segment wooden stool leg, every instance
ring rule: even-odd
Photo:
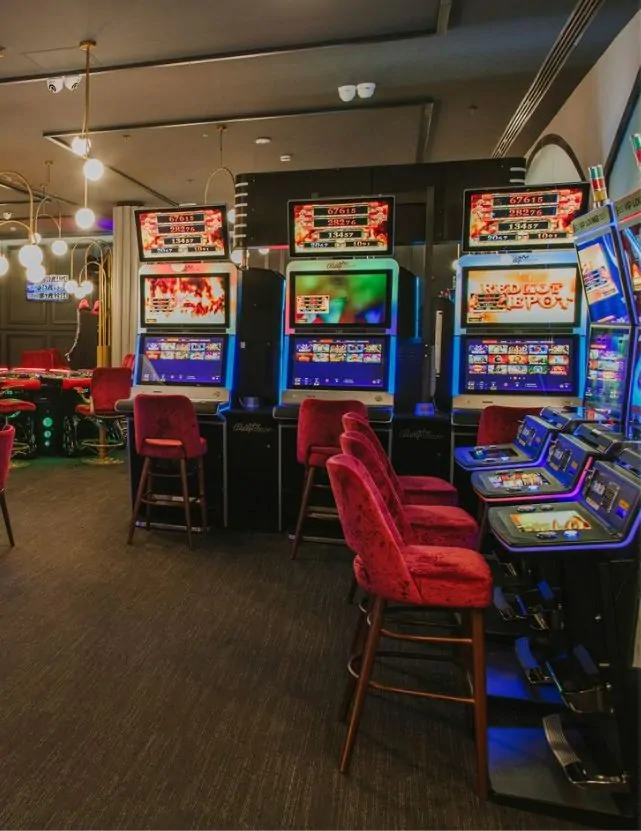
[[[340,773],[348,774],[351,757],[363,711],[380,637],[385,607],[385,601],[381,598],[376,598],[373,606],[370,630],[368,635],[362,662],[346,736],[343,746],[340,767]]]
[[[2,513],[7,534],[11,548],[15,546],[15,543],[10,522],[8,507],[6,501],[6,493],[4,489],[0,491],[0,508]]]
[[[180,458],[180,474],[184,507],[184,510],[189,549],[192,549],[192,536],[191,517],[189,497],[189,488],[187,470],[187,460],[184,458]]]
[[[355,577],[352,577],[352,579],[350,587],[347,598],[347,602],[349,605],[353,604],[358,586],[358,584]]]
[[[154,472],[153,460],[150,458],[150,463],[148,473],[148,483],[145,495],[146,499],[145,508],[145,529],[148,533],[150,531],[151,513],[151,503],[149,499],[149,494],[153,494],[154,490],[153,478]]]
[[[349,656],[350,661],[356,656],[362,653],[367,639],[368,631],[368,618],[367,614],[360,613],[350,649]],[[348,676],[345,688],[339,716],[340,721],[344,721],[348,718],[354,697],[354,693],[357,685],[357,680],[348,671]]]
[[[140,480],[135,500],[128,533],[127,544],[129,545],[132,543],[138,515],[147,483],[151,461],[150,457],[146,457],[144,462]]]
[[[201,509],[202,525],[203,531],[206,531],[208,527],[208,515],[206,495],[204,471],[204,465],[203,456],[197,459],[197,474],[199,494],[199,500]]]
[[[302,497],[295,532],[292,550],[292,559],[296,559],[297,551],[301,541],[304,523],[306,517],[312,489],[314,484],[315,472],[315,467],[309,466],[306,471]]]
[[[482,799],[487,799],[488,793],[488,764],[487,725],[486,672],[484,630],[484,613],[482,609],[473,609],[470,614],[471,620],[472,642],[473,677],[474,716],[477,765],[477,795]]]

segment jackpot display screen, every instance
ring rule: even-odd
[[[228,320],[228,280],[226,274],[216,275],[188,275],[182,276],[173,274],[164,276],[145,275],[142,279],[141,293],[142,326],[196,327],[225,326]]]
[[[634,312],[636,315],[636,322],[641,324],[641,217],[638,222],[629,225],[621,229],[621,236],[620,234],[623,263],[627,270],[633,295],[634,307]]]
[[[629,361],[629,351],[631,347],[629,330],[621,329],[595,328],[591,330],[589,346],[585,396],[585,405],[606,416],[615,419],[622,419],[628,365]]]
[[[376,254],[380,256],[392,254],[393,248],[394,197],[290,201],[289,206],[289,227],[290,253],[291,257],[315,255],[331,256]]]
[[[387,341],[383,338],[339,338],[323,337],[315,338],[293,337],[291,343],[290,387],[305,389],[324,389],[387,390]]]
[[[225,338],[220,336],[166,336],[149,335],[142,336],[138,357],[140,363],[137,375],[139,384],[163,384],[173,386],[222,386],[224,382],[224,366]]]
[[[557,510],[553,511],[526,513],[515,513],[510,515],[511,521],[518,530],[525,533],[559,532],[588,530],[592,527],[589,521],[574,510]]]
[[[502,267],[463,268],[463,326],[469,327],[500,326],[512,327],[539,326],[559,326],[572,327],[578,322],[580,311],[578,294],[578,274],[576,266]]]
[[[391,310],[391,271],[373,271],[346,272],[300,272],[291,274],[290,323],[292,327],[363,327],[372,326],[386,328],[390,326]]]
[[[570,337],[538,338],[526,338],[468,337],[462,339],[462,374],[460,390],[470,392],[508,394],[512,393],[563,394],[574,394],[576,386],[574,340]]]
[[[170,210],[150,210],[144,209],[135,211],[135,217],[141,262],[173,261],[227,259],[229,254],[227,234],[226,211],[225,206],[204,206]]]
[[[463,243],[463,252],[478,252],[484,250],[529,250],[539,248],[572,247],[571,223],[587,209],[589,186],[583,182],[558,186],[544,187],[507,188],[488,191],[473,190],[465,192]]]
[[[615,240],[612,231],[606,231],[601,236],[576,244],[578,259],[592,323],[629,324],[630,318],[623,283],[623,276],[618,259]]]

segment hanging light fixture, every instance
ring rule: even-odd
[[[59,235],[51,241],[50,246],[52,253],[57,257],[63,256],[67,253],[68,247],[67,243],[62,237],[62,209],[58,200],[48,195],[47,191],[51,183],[51,173],[52,161],[45,161],[46,171],[46,179],[42,186],[42,197],[36,210],[34,221],[34,228],[37,229],[39,219],[43,217],[48,217],[55,225]],[[50,205],[57,209],[57,217],[48,209]],[[41,240],[41,236],[36,230],[35,235],[39,243]]]
[[[28,242],[19,249],[18,257],[20,264],[27,268],[42,264],[43,258],[43,253],[36,242],[34,203],[34,194],[33,189],[26,178],[20,173],[13,171],[0,171],[0,180],[5,179],[14,187],[16,183],[29,194],[29,218],[28,223],[21,220],[11,218],[0,222],[0,227],[7,224],[14,226],[21,225],[27,232]]]
[[[218,166],[209,176],[206,183],[203,199],[203,204],[208,205],[209,189],[213,180],[217,175],[221,174],[229,180],[233,196],[232,198],[232,206],[227,209],[227,218],[229,223],[234,224],[236,216],[236,212],[233,203],[235,199],[235,179],[234,175],[230,169],[224,165],[223,159],[224,151],[224,136],[227,130],[226,125],[218,125],[217,129],[219,134],[219,162]]]
[[[9,262],[4,252],[0,252],[0,278],[5,276],[9,270]]]
[[[90,181],[98,181],[104,174],[105,167],[99,159],[90,157],[91,143],[89,136],[90,88],[91,62],[91,50],[96,47],[96,42],[92,40],[81,41],[79,48],[85,53],[85,93],[83,125],[81,135],[72,141],[72,149],[76,152],[82,148],[84,159],[83,172],[86,179]]]
[[[28,282],[35,283],[40,283],[45,279],[46,275],[46,271],[44,265],[40,264],[34,264],[27,267],[26,272],[26,277]]]

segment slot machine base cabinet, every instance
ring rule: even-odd
[[[225,527],[227,523],[226,466],[227,443],[225,421],[217,415],[209,415],[199,414],[198,421],[201,436],[207,441],[207,451],[204,458],[205,486],[207,501],[209,527]],[[180,479],[176,478],[163,480],[165,502],[176,499],[176,506],[151,506],[150,527],[157,530],[185,530],[185,519],[183,506],[180,500]],[[135,434],[133,417],[128,417],[128,455],[131,495],[131,505],[133,506],[143,467],[143,460],[135,451]],[[192,508],[192,532],[199,533],[203,532],[199,509]],[[145,527],[145,508],[143,505],[136,524],[140,527]],[[193,481],[190,487],[195,488],[194,477],[190,477]]]

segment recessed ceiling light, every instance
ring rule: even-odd
[[[280,161],[283,162],[289,162],[293,159],[291,154],[282,154],[280,157]]]
[[[254,142],[258,145],[265,145],[271,143],[272,139],[271,138],[266,136],[261,136],[263,137],[257,137]]]
[[[208,138],[209,136],[209,134],[207,133],[202,133],[202,137],[204,138]]]

